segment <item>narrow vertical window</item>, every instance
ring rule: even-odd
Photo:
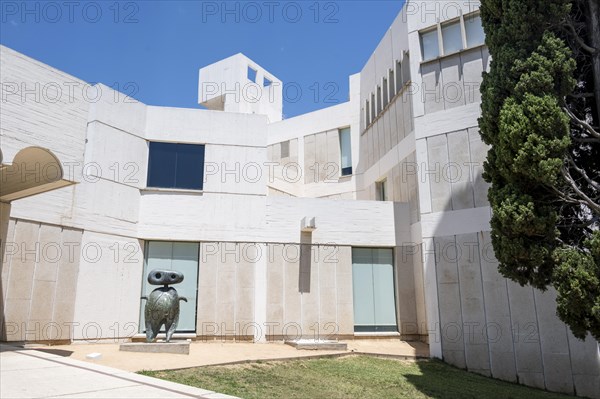
[[[407,84],[410,80],[410,75],[411,77],[410,70],[410,53],[405,51],[404,56],[402,63],[403,66],[402,71],[402,84],[403,86]]]
[[[396,89],[396,93],[400,93],[402,90],[403,85],[402,78],[402,70],[403,70],[401,61],[397,59],[396,64],[396,71],[395,75],[396,75],[395,83]]]
[[[377,115],[379,115],[381,113],[382,109],[382,95],[381,86],[377,86]]]
[[[387,180],[385,179],[378,182],[376,182],[376,200],[379,201],[387,201],[387,188],[386,186]]]
[[[340,152],[341,154],[341,175],[343,176],[352,175],[352,166],[351,143],[351,139],[350,128],[339,129]]]
[[[421,33],[421,43],[422,57],[423,61],[430,60],[439,57],[439,49],[438,32],[436,28],[427,32]]]
[[[383,78],[382,89],[383,89],[382,93],[383,97],[383,108],[385,108],[388,104],[389,100],[388,93],[388,82],[387,78]]]
[[[366,100],[365,111],[365,128],[369,126],[371,121],[370,116],[370,101],[368,100]]]
[[[376,113],[376,109],[375,94],[373,93],[371,93],[371,123],[374,121],[377,115]]]
[[[396,94],[395,85],[395,79],[394,70],[392,69],[390,69],[388,75],[389,75],[388,82],[389,83],[388,87],[390,100],[393,99]]]

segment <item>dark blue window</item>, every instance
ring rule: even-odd
[[[203,176],[205,149],[205,145],[154,142],[150,142],[149,151],[148,178],[147,187],[166,188],[193,189],[199,190],[203,190]]]

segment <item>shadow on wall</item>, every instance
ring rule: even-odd
[[[5,279],[3,277],[7,271],[5,269],[5,251],[10,211],[10,204],[0,202],[0,250],[0,341],[7,341],[6,332],[6,326],[5,319],[6,321],[4,299],[6,290],[5,283]]]
[[[312,260],[312,233],[308,232],[301,232],[301,241],[299,263],[299,272],[298,293],[310,293],[311,270]]]
[[[528,286],[523,287],[501,276],[497,269],[498,264],[493,251],[490,232],[486,230],[456,234],[461,231],[473,231],[473,226],[482,226],[481,221],[466,220],[464,213],[456,213],[458,207],[452,201],[463,194],[467,195],[484,179],[478,174],[473,184],[462,185],[462,192],[453,185],[451,197],[445,207],[445,212],[437,224],[432,238],[426,243],[434,248],[424,248],[424,254],[436,254],[425,260],[436,275],[425,276],[436,284],[439,329],[428,326],[437,335],[429,338],[441,343],[443,360],[451,365],[480,374],[541,389],[596,398],[600,397],[600,360],[597,343],[590,337],[584,341],[576,339],[565,324],[556,317],[556,295],[553,289],[543,292]],[[480,213],[474,217],[483,217]]]

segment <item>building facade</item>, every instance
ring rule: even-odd
[[[2,217],[2,341],[58,341],[127,339],[143,333],[143,296],[150,291],[145,275],[155,267],[183,271],[186,280],[176,288],[189,301],[182,304],[178,335],[200,339],[268,341],[303,338],[357,339],[363,337],[391,337],[428,342],[432,356],[481,374],[550,390],[600,398],[600,359],[595,339],[577,340],[555,314],[555,294],[520,286],[499,276],[490,240],[490,210],[481,173],[487,150],[478,133],[481,80],[490,63],[476,2],[408,1],[360,72],[349,77],[349,101],[290,119],[282,119],[283,82],[241,53],[200,69],[198,96],[203,109],[183,109],[145,105],[103,85],[92,85],[5,47],[1,47],[2,104],[0,118],[2,161],[0,194]]]

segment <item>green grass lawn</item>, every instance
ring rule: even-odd
[[[388,398],[525,398],[529,399],[544,398],[565,398],[569,396],[550,393],[488,378],[461,370],[437,361],[406,362],[365,356],[348,356],[350,357],[309,360],[297,360],[281,362],[261,362],[230,366],[214,366],[172,371],[143,371],[139,373],[146,375],[249,399],[254,398]]]

